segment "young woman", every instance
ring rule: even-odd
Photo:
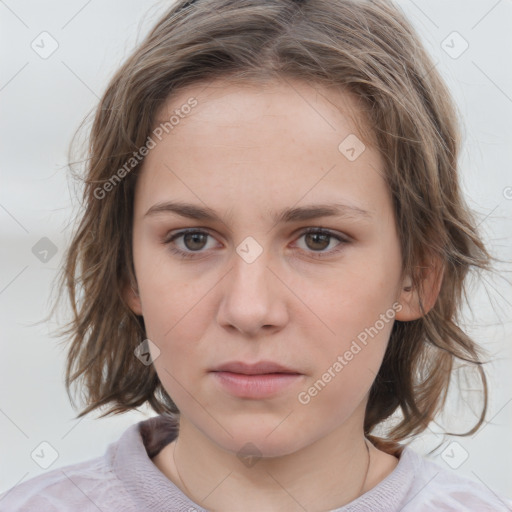
[[[457,172],[460,143],[453,101],[410,24],[389,0],[196,0],[175,3],[113,78],[98,108],[92,130],[81,221],[67,254],[62,276],[75,312],[66,332],[70,339],[67,384],[79,383],[87,400],[81,416],[99,408],[106,413],[120,413],[149,403],[159,416],[130,427],[103,457],[50,471],[13,489],[0,500],[0,510],[203,511],[352,511],[511,510],[511,501],[420,456],[403,443],[424,431],[442,409],[454,365],[460,360],[475,368],[483,383],[483,411],[471,434],[483,424],[487,391],[478,348],[456,323],[468,271],[488,268],[490,259],[459,190]]]

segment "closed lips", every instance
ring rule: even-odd
[[[271,361],[263,361],[251,364],[237,361],[222,364],[211,371],[218,372],[227,372],[248,375],[257,375],[281,373],[296,374],[300,374],[300,372]]]

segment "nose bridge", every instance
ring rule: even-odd
[[[229,280],[231,285],[231,291],[237,294],[239,300],[250,296],[252,300],[259,301],[268,298],[269,287],[268,278],[271,273],[266,266],[270,263],[270,251],[264,247],[252,237],[246,237],[236,248],[236,253],[233,258],[233,269]]]
[[[239,244],[233,257],[231,270],[228,275],[223,290],[223,295],[219,311],[218,321],[223,326],[231,325],[244,332],[255,332],[261,327],[267,325],[275,326],[285,322],[284,305],[280,303],[280,291],[272,281],[276,278],[267,266],[271,266],[271,251],[266,249],[250,236]]]

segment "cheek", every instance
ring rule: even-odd
[[[203,318],[198,313],[201,309],[201,299],[212,285],[207,277],[200,279],[195,278],[187,279],[187,274],[181,266],[171,261],[171,257],[166,249],[160,246],[155,241],[147,240],[140,243],[139,248],[134,255],[135,267],[143,310],[143,314],[148,336],[152,335],[162,343],[178,328],[180,323],[188,320],[191,313],[197,318]]]
[[[342,298],[343,320],[350,325],[358,326],[360,330],[371,327],[393,304],[395,300],[395,292],[400,273],[400,257],[397,245],[393,243],[385,244],[384,242],[376,247],[376,250],[361,254],[359,260],[350,265],[350,270],[339,282],[339,294]],[[357,335],[353,331],[351,335]]]
[[[204,300],[204,295],[191,288],[185,289],[179,286],[163,287],[158,283],[152,291],[148,288],[140,293],[144,304],[144,318],[147,334],[160,348],[163,353],[168,352],[177,355],[189,352],[197,345],[197,341],[201,339],[206,326],[212,322],[207,309],[207,300]]]
[[[147,337],[157,345],[160,351],[160,356],[155,362],[155,368],[166,390],[178,400],[182,389],[179,383],[189,388],[193,374],[201,371],[204,355],[208,353],[207,337],[205,333],[210,329],[214,320],[211,299],[212,288],[218,280],[208,279],[196,279],[193,284],[176,278],[172,279],[151,270],[146,274],[147,279],[141,287],[141,298],[144,305],[143,310]]]
[[[306,338],[319,340],[309,345],[308,352],[315,363],[312,381],[322,380],[317,384],[320,388],[325,382],[334,395],[330,398],[336,399],[336,393],[349,394],[358,394],[360,389],[369,387],[378,371],[384,355],[395,318],[394,299],[393,292],[399,269],[376,257],[368,257],[357,260],[343,268],[327,283],[311,286],[307,295],[308,301],[316,315],[310,315]],[[317,335],[313,336],[315,330]]]
[[[337,272],[333,272],[328,280],[317,281],[313,280],[307,283],[307,288],[303,288],[301,293],[314,315],[309,315],[311,324],[320,321],[324,324],[326,337],[336,339],[346,340],[357,336],[361,331],[374,325],[377,320],[391,308],[394,301],[394,293],[395,281],[397,272],[393,269],[371,260],[363,261],[340,268]],[[296,290],[300,290],[297,282]]]
[[[343,303],[332,314],[335,335],[325,334],[316,344],[309,347],[309,356],[315,369],[297,397],[297,402],[307,410],[329,411],[330,423],[335,424],[345,421],[365,398],[373,383],[381,365],[386,349],[394,320],[394,311],[391,307],[387,309],[382,307],[383,301],[379,301],[372,297],[361,296],[353,299],[366,299],[366,307],[355,313],[350,302]]]

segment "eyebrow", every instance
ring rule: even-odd
[[[282,223],[288,223],[300,221],[305,221],[321,217],[355,218],[365,220],[370,220],[373,216],[370,212],[355,206],[337,203],[330,204],[319,204],[296,207],[286,208],[279,213],[271,212],[272,219],[275,224]],[[173,213],[186,218],[204,221],[213,221],[224,222],[216,212],[210,208],[196,205],[189,203],[168,201],[157,203],[150,207],[145,214],[144,218],[164,213]]]

